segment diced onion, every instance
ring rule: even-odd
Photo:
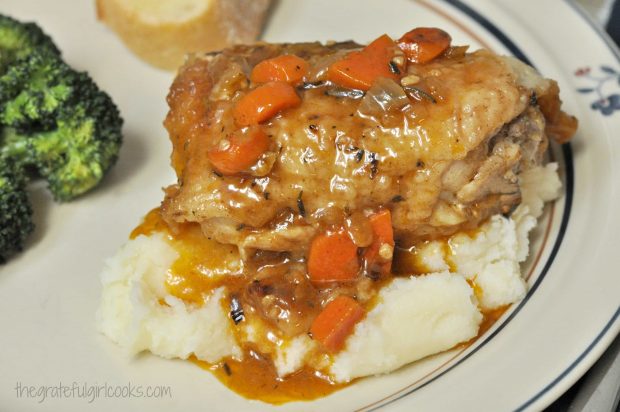
[[[405,106],[411,102],[402,87],[392,79],[385,78],[381,77],[376,80],[361,101],[358,111],[361,115],[368,116],[378,116],[391,111],[400,110]]]
[[[367,217],[362,212],[356,211],[345,219],[345,227],[351,239],[352,239],[356,246],[361,247],[367,247],[373,242],[373,232],[372,227]]]
[[[338,50],[335,52],[319,58],[312,66],[313,66],[307,76],[310,81],[315,81],[324,80],[325,75],[330,65],[334,63],[339,60],[343,59],[346,55],[353,50],[347,49],[343,50]]]

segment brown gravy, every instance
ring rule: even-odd
[[[202,368],[210,371],[225,385],[238,394],[249,399],[254,399],[273,404],[281,404],[293,401],[308,401],[326,396],[348,385],[349,384],[337,384],[321,373],[306,367],[284,378],[279,378],[272,362],[253,350],[246,348],[243,361],[229,359],[215,364],[211,364],[195,359],[191,360]]]
[[[229,290],[236,291],[242,290],[249,281],[245,273],[238,276],[221,276],[234,270],[241,271],[241,267],[234,264],[240,261],[236,247],[219,243],[204,236],[197,224],[184,223],[172,229],[167,225],[156,208],[150,211],[145,217],[143,222],[131,232],[130,238],[160,232],[166,235],[180,255],[167,274],[166,286],[170,294],[191,303],[198,304],[202,299],[202,294],[220,286],[226,286]],[[215,364],[211,364],[192,357],[191,361],[202,368],[211,372],[226,386],[243,397],[273,404],[281,404],[293,401],[307,401],[326,396],[348,385],[335,383],[326,375],[306,367],[284,378],[279,378],[271,360],[263,355],[252,345],[243,346],[244,357],[242,361],[229,358]],[[477,337],[457,347],[467,347],[488,330],[508,307],[505,307],[485,313]],[[414,264],[417,260],[414,254],[407,260],[405,255],[398,259],[396,273],[423,273],[423,268]],[[367,307],[374,306],[374,298],[367,301]],[[378,289],[386,282],[377,282],[374,287]],[[474,291],[477,286],[473,283]]]

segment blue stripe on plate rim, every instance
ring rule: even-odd
[[[543,396],[571,373],[598,344],[620,317],[620,304],[615,312],[599,333],[579,356],[561,373],[553,380],[538,392],[516,409],[516,411],[522,411],[531,406]],[[620,64],[620,51],[616,45],[607,34],[594,21],[591,16],[586,13],[574,0],[564,0],[567,5],[583,19],[604,42]],[[450,2],[453,1],[457,2],[459,0],[446,0]]]
[[[428,385],[463,362],[490,341],[516,316],[536,290],[548,272],[561,246],[569,222],[572,206],[574,187],[574,175],[573,154],[570,142],[561,146],[565,164],[566,182],[565,205],[558,234],[552,250],[539,276],[531,288],[527,295],[505,321],[479,345],[453,365],[423,384],[415,388],[368,410],[376,410],[401,399]],[[446,3],[466,14],[491,34],[507,48],[514,56],[527,63],[534,66],[530,60],[513,41],[488,19],[460,0],[442,0]],[[518,411],[524,410],[533,404],[554,387],[575,369],[596,346],[607,333],[620,315],[620,306],[600,332],[579,356],[556,378],[516,409]],[[620,53],[609,37],[591,20],[580,7],[570,0],[564,1],[584,19],[602,39],[609,48],[620,63]]]

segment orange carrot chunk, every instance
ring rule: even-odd
[[[390,62],[394,55],[395,43],[390,37],[384,34],[360,51],[351,52],[342,59],[330,65],[327,72],[327,79],[341,86],[354,89],[367,90],[371,87],[373,82],[379,77],[391,78],[396,80],[399,78],[398,74],[393,72],[390,67]]]
[[[449,34],[442,30],[437,28],[428,28],[420,27],[412,30],[402,36],[397,42],[399,46],[403,51],[410,62],[423,64],[429,62],[441,54],[450,46],[451,38]]]
[[[316,283],[321,283],[339,281],[349,281],[353,280],[357,277],[359,266],[357,254],[357,247],[345,231],[342,230],[337,232],[330,232],[319,235],[313,239],[310,247],[308,259],[308,269],[310,280]]]
[[[308,72],[308,63],[303,59],[294,55],[281,55],[273,58],[265,60],[257,64],[253,69],[250,77],[252,82],[257,83],[264,83],[272,81],[283,81],[293,85],[298,84]]]
[[[262,154],[268,150],[270,143],[270,139],[259,126],[251,127],[244,133],[237,131],[236,133],[226,137],[221,141],[218,146],[208,151],[207,155],[213,167],[219,172],[225,175],[233,175],[245,170],[256,163]]]
[[[330,302],[327,305],[312,323],[310,331],[313,338],[319,342],[330,352],[336,352],[342,349],[347,338],[353,332],[354,326],[365,316],[365,311],[358,302],[348,296],[340,295]]]
[[[373,270],[382,275],[386,275],[390,273],[391,269],[393,250],[395,244],[391,219],[391,213],[387,208],[375,213],[369,217],[374,236],[372,244],[365,250],[364,255],[369,270]]]
[[[301,101],[294,88],[286,82],[277,81],[264,84],[251,91],[238,100],[233,109],[233,114],[236,124],[242,127],[261,123],[267,121],[281,111],[299,105]]]

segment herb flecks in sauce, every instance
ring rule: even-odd
[[[386,284],[386,280],[374,281],[368,278],[358,281],[358,288],[352,285],[336,285],[320,290],[309,284],[303,287],[303,274],[288,275],[300,263],[282,254],[259,253],[243,265],[235,246],[220,244],[203,236],[197,224],[182,224],[172,228],[162,219],[158,209],[154,209],[145,216],[144,222],[131,233],[131,238],[161,232],[181,255],[173,265],[166,281],[168,292],[190,304],[202,304],[204,294],[208,295],[217,287],[227,287],[229,299],[222,305],[231,315],[230,327],[234,330],[241,326],[246,317],[245,308],[253,308],[255,316],[263,317],[267,325],[271,320],[261,310],[269,311],[269,307],[256,309],[256,300],[268,296],[276,296],[280,310],[289,311],[286,315],[294,324],[289,326],[294,334],[307,329],[310,322],[304,323],[304,316],[311,321],[317,314],[323,300],[333,293],[337,293],[358,296],[369,311],[377,304],[377,292]],[[280,404],[293,401],[318,399],[348,385],[336,384],[325,374],[306,367],[284,378],[278,377],[273,363],[252,345],[243,344],[243,360],[227,358],[216,364],[211,364],[195,359],[191,360],[201,367],[212,372],[222,383],[242,396],[274,404]],[[423,274],[428,272],[417,257],[415,248],[404,249],[397,247],[394,252],[393,276]],[[506,307],[485,314],[479,333],[483,334],[504,313]],[[475,291],[478,286],[471,284]],[[234,318],[239,320],[235,326]]]

